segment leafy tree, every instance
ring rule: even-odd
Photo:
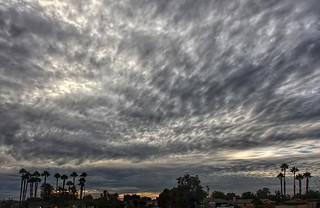
[[[123,207],[123,203],[119,200],[119,195],[117,193],[113,194],[108,193],[108,191],[106,190],[104,190],[103,193],[101,193],[99,198],[95,200],[95,202],[96,208],[121,208]]]
[[[46,201],[50,199],[52,195],[53,190],[54,190],[53,186],[47,183],[43,183],[41,187],[41,193],[40,195],[43,200]]]
[[[170,190],[166,188],[160,193],[160,194],[157,200],[158,200],[158,205],[161,207],[170,207]]]
[[[320,199],[320,192],[319,191],[309,190],[308,191],[308,192],[305,196],[306,199]]]
[[[229,192],[231,193],[227,193],[225,196],[226,201],[227,200],[231,200],[235,197],[239,198],[240,197],[235,194],[236,193]]]
[[[261,189],[256,192],[256,197],[259,199],[265,199],[269,198],[270,193],[271,193],[269,189],[270,188],[266,188],[264,187],[261,191]]]
[[[244,199],[252,199],[256,196],[253,195],[255,194],[249,191],[247,192],[242,193],[241,198]]]
[[[290,170],[294,175],[293,180],[294,178],[293,182],[294,181],[293,189],[294,191],[294,195],[296,195],[296,189],[295,180],[296,172],[297,172],[300,170],[294,166],[294,168],[293,166]]]
[[[203,190],[198,176],[191,176],[187,174],[182,177],[177,178],[178,184],[178,186],[170,190],[166,189],[160,194],[158,198],[158,203],[162,205],[160,206],[167,207],[194,207],[196,203],[200,203],[207,195],[207,193]]]
[[[178,188],[177,186],[178,192],[178,198],[181,199],[182,204],[181,205],[188,207],[194,206],[195,203],[200,203],[207,195],[207,193],[202,189],[204,188],[200,185],[200,181],[198,175],[194,176],[189,176],[191,175],[187,174],[182,177],[177,178],[178,184]]]
[[[226,194],[221,191],[218,191],[216,190],[212,192],[211,197],[216,198],[225,199],[226,196],[224,195]]]

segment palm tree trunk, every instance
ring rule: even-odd
[[[58,191],[58,177],[56,180],[56,191]]]
[[[29,182],[26,180],[24,185],[26,186],[24,188],[23,201],[25,201],[28,189]]]
[[[30,198],[34,197],[33,196],[33,182],[30,182]]]
[[[82,199],[83,187],[81,184],[80,191],[80,201]]]
[[[299,180],[299,193],[301,196],[301,180]]]
[[[284,185],[283,183],[284,189],[284,194],[286,197],[286,179],[285,181],[286,170],[284,168]]]
[[[23,186],[23,182],[24,180],[25,179],[21,178],[21,184],[20,191],[20,195],[19,199],[21,203],[22,197],[22,192],[23,188],[22,190]]]
[[[26,186],[26,178],[24,181],[23,188],[22,200],[23,202],[25,198]]]
[[[281,195],[283,195],[283,191],[282,182],[282,177],[280,180],[281,191]]]
[[[306,194],[308,193],[309,187],[308,189],[309,184],[309,180],[310,179],[306,178]]]
[[[35,189],[34,196],[36,199],[37,195],[38,183],[39,182],[35,182]]]
[[[293,184],[294,188],[294,197],[296,195],[296,191],[295,178],[295,172],[294,175],[294,186]]]

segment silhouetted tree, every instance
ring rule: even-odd
[[[83,195],[85,195],[85,180],[86,182],[85,178],[89,175],[85,172],[81,173],[80,177],[83,178],[84,178],[84,182],[82,188]],[[79,183],[79,185],[80,185],[80,184]]]
[[[64,175],[61,176],[61,178],[63,181],[63,185],[62,188],[64,192],[65,190],[65,182],[67,178],[68,180],[68,176],[64,174]]]
[[[283,195],[283,189],[282,184],[282,180],[284,176],[282,173],[279,173],[277,176],[278,179],[280,179],[280,185],[281,195]]]
[[[67,181],[66,184],[68,187],[68,191],[71,192],[71,186],[73,185],[72,181]]]
[[[297,174],[295,179],[299,181],[299,193],[301,196],[301,180],[305,179],[304,178],[302,174],[298,174],[298,176]]]
[[[265,188],[265,187],[261,190],[262,189],[258,190],[257,189],[256,196],[258,199],[265,199],[269,198],[270,193],[271,193],[269,189],[270,188]]]
[[[59,173],[55,173],[54,177],[56,178],[56,191],[58,191],[58,181],[61,176]]]
[[[305,172],[303,175],[305,179],[306,177],[306,194],[308,194],[308,193],[309,189],[308,191],[309,187],[309,178],[311,178],[312,177],[310,172]]]
[[[182,177],[177,178],[178,184],[177,188],[173,188],[170,190],[166,189],[159,195],[158,202],[159,203],[164,207],[194,207],[196,203],[200,203],[207,195],[207,193],[203,190],[198,176],[191,176],[187,174]]]
[[[294,166],[294,168],[293,166],[290,170],[294,175],[293,180],[294,178],[293,182],[294,181],[293,189],[294,191],[294,195],[296,195],[296,189],[295,180],[296,172],[297,172],[300,170]]]
[[[286,171],[289,167],[287,163],[283,163],[280,167],[283,172],[283,181],[284,195],[286,195]]]
[[[225,199],[225,197],[226,197],[224,192],[215,190],[215,191],[212,192],[211,197],[216,198]]]
[[[43,183],[41,187],[41,195],[40,193],[41,198],[45,201],[49,200],[51,197],[53,189],[54,190],[52,185],[51,185],[47,183]]]
[[[253,195],[255,194],[249,191],[247,192],[242,193],[241,198],[244,199],[252,199],[256,196]]]
[[[82,177],[79,179],[80,191],[80,199],[82,199],[83,193],[84,188],[86,180],[84,177]]]
[[[50,177],[50,173],[46,170],[42,172],[41,176],[45,177],[44,178],[44,183],[46,183],[46,180],[49,175]]]
[[[25,174],[26,176],[27,170],[23,168],[18,172],[21,174],[21,179],[20,194],[19,200],[20,202],[22,201],[23,189],[24,186],[22,185],[25,183],[26,179]]]

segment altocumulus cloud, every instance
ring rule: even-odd
[[[140,0],[102,1],[5,1],[0,6],[0,143],[1,178],[5,179],[2,188],[2,197],[15,196],[19,185],[18,169],[24,167],[31,170],[48,169],[53,172],[87,171],[91,176],[87,186],[96,192],[105,189],[121,192],[156,192],[175,185],[175,178],[185,173],[198,174],[204,185],[210,185],[212,189],[241,192],[249,190],[253,191],[264,186],[277,190],[278,183],[275,177],[281,163],[286,162],[314,175],[311,184],[311,189],[320,189],[318,168],[320,125],[320,24],[319,5],[316,0],[298,1],[193,1]]]

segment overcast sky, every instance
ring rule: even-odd
[[[11,197],[18,199],[20,182],[19,169],[24,168],[30,171],[47,170],[51,173],[48,181],[54,185],[54,173],[88,172],[87,189],[93,192],[101,192],[105,189],[120,193],[158,192],[176,185],[176,178],[187,173],[199,176],[203,186],[209,185],[211,190],[240,193],[269,187],[272,192],[279,189],[279,180],[275,178],[280,171],[279,165],[285,162],[300,169],[300,173],[307,171],[312,173],[310,188],[320,190],[320,12],[319,0],[214,0],[173,0],[70,0],[66,1],[36,0],[13,1],[1,0],[0,8],[0,199]],[[292,175],[289,174],[287,192],[292,193]]]

